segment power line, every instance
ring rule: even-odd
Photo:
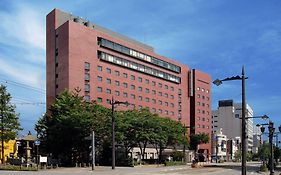
[[[44,105],[47,103],[43,102],[30,102],[32,103],[26,102],[15,102],[11,104],[24,105],[38,105],[36,106],[40,105]]]
[[[3,80],[1,81],[7,84],[13,85],[27,89],[28,89],[39,92],[39,93],[46,94],[46,90],[44,89],[42,89],[28,85],[14,81],[5,79],[3,77],[2,79],[0,74],[0,80],[1,79]]]

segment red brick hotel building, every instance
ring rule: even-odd
[[[47,107],[51,104],[59,93],[66,89],[73,90],[78,87],[83,90],[80,92],[84,97],[86,101],[95,100],[106,107],[110,107],[110,101],[113,96],[116,100],[129,102],[137,109],[144,108],[148,108],[151,112],[177,120],[190,127],[190,133],[197,133],[206,132],[211,138],[211,87],[210,83],[211,79],[209,75],[198,70],[192,69],[185,65],[157,54],[152,47],[92,23],[81,18],[62,11],[55,9],[47,15],[46,35],[47,41],[46,47],[47,51],[46,55],[47,73]],[[199,146],[201,150],[210,155],[211,143]]]

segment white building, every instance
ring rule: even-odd
[[[262,135],[260,128],[261,127],[254,126],[253,137],[253,145],[252,152],[254,153],[258,153],[258,151],[262,142],[261,137],[261,133]]]
[[[219,129],[221,130],[217,132],[217,131],[212,134],[212,159],[214,160],[218,159],[219,160],[227,160],[227,136],[222,133],[222,129]]]
[[[242,121],[240,118],[242,117],[242,104],[240,103],[234,103],[233,100],[219,100],[219,105],[217,110],[212,111],[212,128],[213,132],[218,131],[218,129],[222,128],[223,132],[229,139],[233,139],[237,137],[241,137],[242,133],[241,131]],[[249,152],[253,151],[252,150],[253,144],[253,118],[248,118],[250,119],[246,119],[246,124],[247,142],[246,144]],[[253,111],[251,107],[247,104],[246,107],[246,113],[245,117],[253,117]]]

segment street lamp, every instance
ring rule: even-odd
[[[226,78],[221,80],[217,79],[214,81],[213,82],[214,84],[218,86],[222,84],[223,80],[224,81],[241,80],[242,82],[242,143],[241,141],[242,147],[242,175],[246,175],[246,158],[247,154],[246,149],[246,120],[245,115],[246,107],[245,90],[245,79],[248,79],[248,77],[245,77],[244,72],[244,66],[242,66],[242,76],[240,77],[239,75],[231,77]]]
[[[273,175],[274,173],[274,160],[273,145],[273,139],[275,131],[274,125],[275,124],[271,121],[270,120],[268,124],[261,124],[256,126],[261,126],[261,128],[260,128],[262,133],[264,133],[265,129],[264,125],[268,125],[269,136],[270,150],[270,165],[269,163],[270,169],[270,175]],[[280,133],[281,131],[281,126],[278,127],[279,131]]]
[[[119,101],[115,101],[113,97],[112,98],[112,99],[110,103],[112,108],[112,168],[114,171],[115,167],[115,118],[114,113],[115,105],[118,105],[123,104],[127,106],[130,104],[127,101],[123,102]]]

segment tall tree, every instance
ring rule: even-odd
[[[210,139],[208,135],[205,133],[198,133],[200,134],[196,134],[190,135],[190,146],[193,151],[194,149],[196,154],[198,147],[199,144],[205,143],[204,144],[209,142],[209,138]]]
[[[0,109],[1,121],[0,125],[1,133],[1,162],[4,163],[5,161],[4,146],[4,142],[6,142],[12,139],[16,139],[15,138],[19,130],[21,130],[20,126],[19,117],[19,113],[18,115],[15,111],[15,106],[11,104],[11,97],[10,93],[7,92],[6,86],[2,85],[0,85]]]

